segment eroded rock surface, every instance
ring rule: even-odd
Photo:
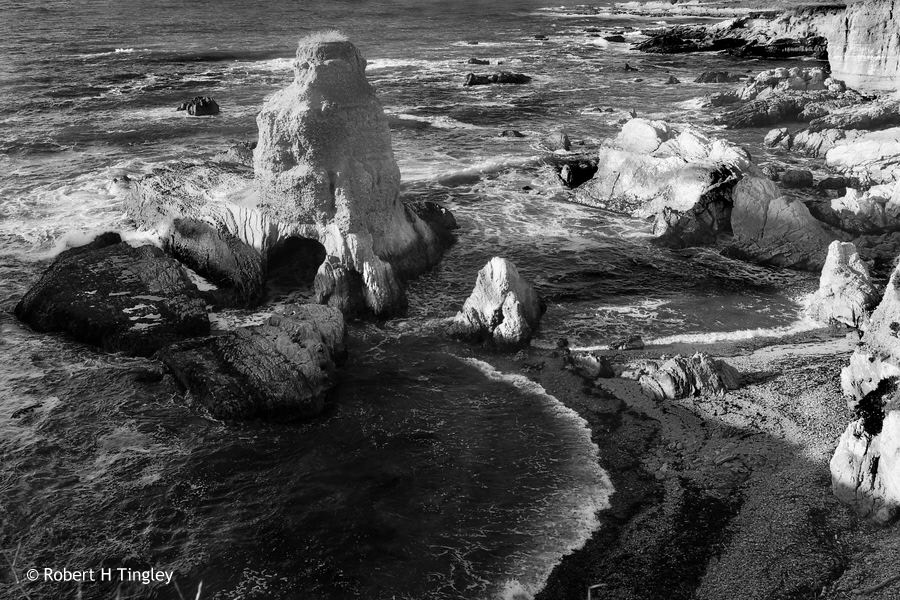
[[[897,16],[900,11],[900,3],[896,0],[866,0],[848,4],[840,25],[827,30],[829,64],[835,76],[846,81],[851,86],[862,90],[881,91],[896,91],[900,86],[900,38],[897,34]]]
[[[320,305],[288,305],[269,317],[263,324],[240,328],[218,335],[181,342],[162,349],[158,356],[195,401],[216,418],[227,420],[261,418],[308,418],[318,415],[323,410],[327,392],[336,384],[336,365],[343,360],[345,329],[343,317],[338,310]]]
[[[486,266],[479,271],[473,291],[450,325],[451,335],[476,340],[490,340],[499,345],[520,345],[528,342],[538,327],[544,307],[533,287],[520,275],[512,261],[495,256]]]
[[[731,390],[737,389],[740,384],[740,373],[722,360],[715,359],[704,353],[698,353],[688,358],[678,355],[669,359],[660,361],[648,360],[630,365],[621,373],[622,377],[637,379],[646,393],[657,400],[685,398],[695,396],[720,396]]]
[[[848,242],[833,241],[828,249],[828,253],[820,278],[819,289],[812,295],[808,308],[808,313],[812,318],[825,323],[834,321],[856,328],[861,328],[877,301],[876,289],[872,282],[868,267],[860,257],[854,245]]]

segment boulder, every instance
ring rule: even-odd
[[[468,59],[467,64],[482,65],[486,65],[490,64],[490,61],[485,59],[480,59],[473,57]]]
[[[898,411],[898,384],[900,377],[900,275],[896,268],[890,278],[880,302],[868,322],[868,326],[860,344],[841,373],[841,385],[852,415],[852,420],[839,442],[830,464],[834,494],[842,501],[854,507],[860,515],[882,522],[893,521],[900,513],[900,415]]]
[[[495,257],[479,271],[473,292],[465,302],[462,309],[453,319],[450,326],[451,336],[474,340],[490,340],[499,345],[520,345],[528,342],[539,325],[544,306],[530,283],[523,279],[512,262],[506,259]]]
[[[455,239],[455,230],[460,228],[453,214],[445,207],[435,202],[429,201],[413,201],[405,203],[418,217],[428,224],[445,245],[449,246]]]
[[[543,145],[550,151],[569,151],[571,148],[571,143],[567,133],[563,130],[558,130],[546,136],[542,141]]]
[[[76,340],[95,345],[106,351],[148,357],[161,347],[184,337],[207,334],[210,327],[205,301],[182,267],[157,247],[148,245],[133,247],[123,242],[117,233],[106,233],[87,245],[66,250],[58,256],[36,284],[25,294],[15,308],[16,316],[36,330],[42,332],[65,332]]]
[[[493,74],[479,74],[469,73],[466,77],[464,86],[488,85],[495,84],[525,84],[531,82],[531,78],[525,74],[501,71]]]
[[[507,129],[506,130],[502,130],[499,134],[500,137],[508,137],[521,138],[526,135],[517,130]]]
[[[723,396],[727,391],[737,389],[740,384],[740,376],[737,370],[721,360],[715,359],[704,353],[698,353],[689,358],[678,355],[666,360],[655,361],[651,360],[643,361],[626,369],[621,376],[636,378],[646,393],[657,400],[686,398],[696,396]]]
[[[777,128],[769,131],[764,138],[764,145],[769,148],[782,147],[789,148],[789,142],[791,138],[790,131],[786,128]]]
[[[609,42],[616,43],[624,43],[628,40],[622,35],[611,35],[607,36],[604,36],[603,39]]]
[[[207,116],[218,115],[220,111],[219,106],[215,100],[208,96],[197,96],[183,103],[176,109],[179,111],[185,111],[192,116]]]
[[[665,84],[668,85],[676,85],[681,83],[679,79],[672,75],[671,75],[666,79]]]
[[[259,251],[243,242],[236,236],[226,230],[218,229],[206,222],[195,219],[176,218],[163,240],[164,246],[168,253],[220,288],[211,294],[214,303],[225,306],[253,307],[262,300],[265,283],[265,266],[263,257]]]
[[[733,243],[736,250],[741,254],[759,262],[784,267],[792,267],[818,270],[823,266],[827,248],[832,241],[841,237],[837,232],[815,219],[803,203],[783,196],[773,181],[760,177],[752,176],[743,178],[733,189],[733,207],[731,211],[731,226],[734,236]]]
[[[813,176],[811,172],[807,170],[789,169],[781,173],[779,179],[782,185],[787,188],[811,188],[814,184]]]
[[[859,181],[853,178],[832,178],[833,184],[843,187],[843,195],[833,198],[825,205],[819,204],[816,208],[815,215],[818,219],[842,230],[856,235],[873,234],[900,230],[900,184],[893,183],[877,185],[864,189],[857,189]]]
[[[900,86],[900,38],[897,34],[896,16],[900,11],[900,0],[867,0],[849,4],[839,27],[834,27],[826,31],[829,50],[829,61],[833,75],[855,89],[870,91],[896,91]]]
[[[268,219],[290,229],[296,235],[317,240],[326,250],[327,258],[315,279],[316,301],[350,311],[363,304],[368,312],[384,317],[403,312],[406,302],[402,281],[423,272],[439,261],[445,248],[437,234],[399,199],[400,173],[393,155],[387,118],[365,75],[366,61],[348,40],[301,41],[297,53],[294,82],[268,98],[257,118],[259,140],[253,156],[259,206]],[[344,294],[358,289],[363,298],[349,298]]]
[[[825,323],[838,322],[854,328],[860,329],[878,300],[868,267],[861,259],[854,245],[848,242],[833,241],[829,247],[827,257],[821,274],[819,288],[811,297],[806,311],[813,319]]]
[[[633,119],[625,124],[617,138],[600,149],[598,155],[598,170],[592,179],[580,187],[575,197],[576,202],[624,213],[640,218],[654,218],[654,235],[661,244],[680,247],[714,242],[720,234],[730,232],[731,193],[735,185],[751,167],[750,156],[744,149],[722,140],[711,139],[691,127],[678,131],[663,122]]]
[[[559,178],[566,187],[572,189],[577,188],[592,178],[597,171],[599,162],[595,159],[582,157],[580,158],[556,161],[556,169]]]
[[[291,419],[312,417],[322,412],[327,391],[336,384],[336,367],[345,355],[344,343],[345,329],[343,317],[337,309],[317,305],[287,305],[268,318],[263,324],[235,329],[219,335],[180,342],[159,350],[158,357],[197,403],[215,418],[226,420],[243,420],[257,418]]]

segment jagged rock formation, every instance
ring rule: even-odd
[[[345,329],[343,317],[338,310],[320,305],[287,305],[270,317],[264,324],[236,329],[220,335],[190,340],[172,345],[160,351],[159,358],[172,372],[180,384],[190,392],[192,399],[216,418],[229,420],[259,418],[310,418],[323,411],[327,391],[336,383],[336,365],[343,360]]]
[[[645,392],[657,400],[668,399],[678,399],[696,396],[720,396],[731,390],[737,389],[740,384],[740,373],[722,360],[714,359],[704,353],[698,353],[689,358],[677,355],[667,360],[647,360],[629,365],[622,371],[620,376],[638,380]]]
[[[617,138],[599,151],[597,172],[592,179],[580,187],[575,198],[578,202],[645,218],[654,217],[654,233],[661,243],[678,247],[713,242],[719,234],[730,232],[732,193],[735,185],[751,167],[749,154],[740,147],[718,139],[711,139],[690,127],[678,132],[664,122],[633,119],[625,124]]]
[[[733,206],[731,214],[731,225],[734,236],[734,246],[740,253],[760,262],[786,267],[793,267],[809,269],[820,269],[824,263],[827,248],[833,240],[841,238],[842,234],[833,230],[813,217],[809,210],[802,202],[785,197],[774,183],[768,179],[754,176],[742,179],[735,187],[733,194]]]
[[[434,231],[399,200],[399,170],[393,155],[387,118],[365,75],[366,62],[351,42],[336,40],[299,45],[293,83],[269,98],[258,115],[259,139],[254,154],[254,170],[258,185],[260,205],[271,218],[290,225],[297,234],[317,240],[325,247],[327,257],[316,277],[316,299],[350,313],[359,300],[374,314],[387,317],[406,308],[402,279],[421,273],[439,260],[444,248]],[[363,298],[347,296],[358,289]]]
[[[531,77],[525,74],[502,71],[500,72],[491,74],[479,74],[469,73],[465,79],[464,86],[488,85],[495,84],[514,84],[521,85],[531,82]]]
[[[844,80],[852,87],[863,90],[876,91],[896,91],[900,86],[900,38],[897,34],[896,18],[900,11],[900,3],[896,0],[866,0],[849,4],[839,26],[825,30],[829,49],[828,56],[832,71],[836,77]]]
[[[814,204],[815,216],[820,220],[855,235],[874,234],[900,230],[900,184],[893,183],[862,187],[858,178],[832,178],[843,185],[843,195],[833,198],[826,204],[820,203]]]
[[[812,318],[825,323],[835,321],[860,330],[877,301],[877,296],[867,265],[862,261],[853,243],[835,241],[828,247],[828,254],[821,274],[819,287],[810,300],[807,311]]]
[[[675,53],[717,51],[725,51],[736,56],[775,59],[784,59],[808,56],[823,59],[827,56],[827,44],[822,32],[836,25],[842,11],[841,7],[818,6],[792,9],[773,17],[769,15],[750,15],[727,20],[712,26],[681,25],[667,28],[651,34],[648,40],[636,44],[634,49],[654,53]]]
[[[219,106],[215,100],[208,96],[197,96],[183,103],[176,109],[179,111],[185,111],[192,116],[210,116],[219,114],[220,110]]]
[[[148,356],[163,346],[185,337],[208,333],[210,326],[205,303],[196,287],[179,264],[153,245],[133,247],[123,242],[118,234],[106,233],[87,245],[66,250],[58,256],[41,278],[24,296],[15,308],[15,315],[36,330],[42,332],[65,332],[76,340],[92,344],[110,352],[122,352],[133,355]]]
[[[861,345],[850,358],[849,365],[841,371],[841,385],[854,419],[841,437],[830,464],[834,494],[842,501],[854,507],[859,514],[881,522],[892,521],[900,512],[900,413],[898,409],[898,385],[900,374],[900,271],[894,270],[880,303],[872,315]]]
[[[495,257],[479,271],[473,292],[465,302],[462,309],[450,323],[450,333],[457,337],[476,340],[490,340],[499,345],[520,345],[528,342],[539,325],[544,306],[530,283],[523,279],[511,261],[499,257]]]

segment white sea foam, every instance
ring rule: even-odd
[[[814,330],[822,328],[821,324],[807,318],[802,318],[788,325],[777,327],[748,329],[724,332],[710,332],[665,336],[653,339],[645,340],[645,345],[667,345],[679,343],[710,343],[724,341],[732,341],[747,340],[757,338],[775,338]]]
[[[464,182],[470,182],[486,175],[513,168],[519,168],[538,164],[542,159],[541,155],[521,156],[502,155],[498,157],[486,159],[460,168],[444,171],[433,176],[433,180],[446,185],[452,185]]]
[[[608,475],[599,465],[599,449],[592,439],[588,423],[576,412],[566,406],[539,384],[519,374],[500,372],[488,363],[474,358],[454,357],[475,368],[489,379],[513,386],[523,394],[542,402],[553,416],[571,424],[577,439],[572,445],[570,457],[579,468],[578,472],[579,486],[574,489],[563,490],[548,501],[548,506],[552,506],[573,523],[571,539],[554,540],[555,544],[540,549],[540,555],[528,564],[528,578],[522,577],[506,582],[497,598],[505,600],[525,600],[537,593],[545,583],[555,565],[566,555],[582,547],[599,525],[596,512],[610,508],[609,499],[614,490]]]

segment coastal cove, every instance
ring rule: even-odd
[[[0,2],[0,298],[0,600],[75,598],[561,600],[895,598],[900,591],[893,558],[900,555],[900,153],[900,61],[893,0],[814,6],[791,2],[546,3],[539,0],[436,2],[173,2]],[[63,574],[125,572],[125,578],[67,577]]]

